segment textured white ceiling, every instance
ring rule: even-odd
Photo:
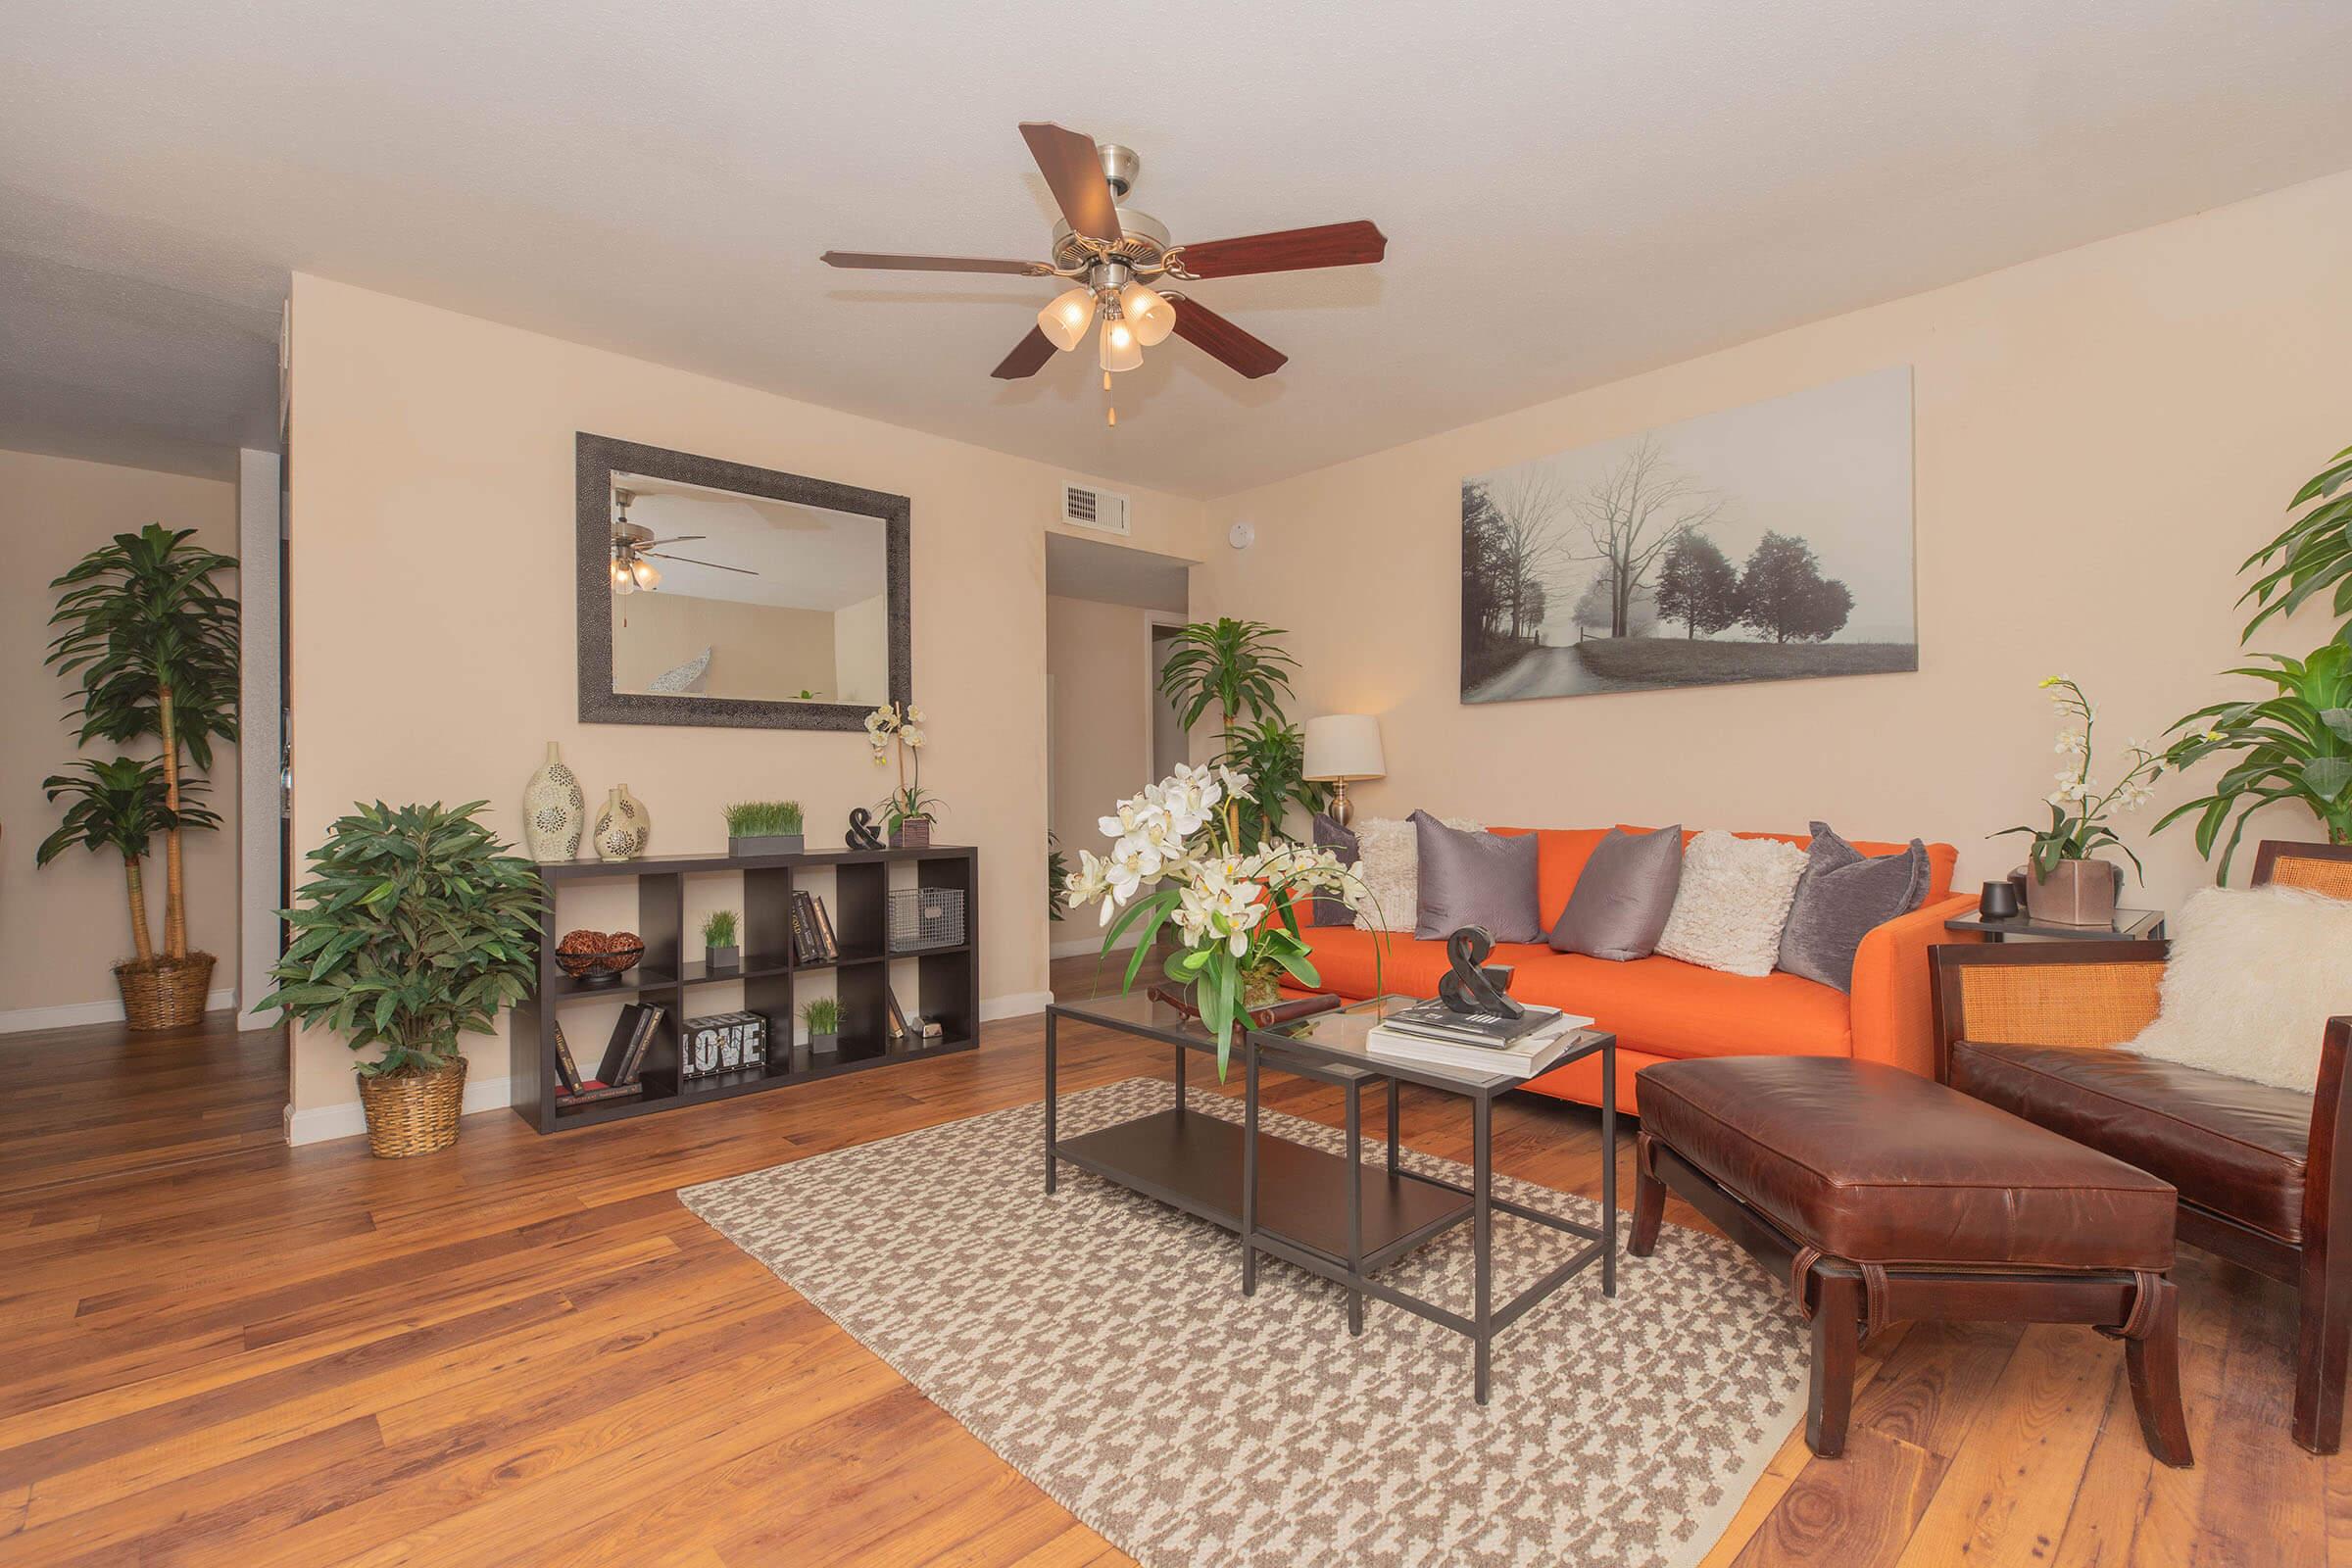
[[[1753,336],[2352,166],[2352,4],[2342,0],[1657,0],[1441,7],[1396,1],[1193,4],[1150,13],[998,0],[927,5],[428,0],[395,7],[0,0],[0,443],[122,440],[192,448],[268,431],[265,340],[287,270],[310,270],[1128,481],[1212,496]],[[1283,372],[1251,384],[1173,341],[1120,380],[1118,428],[1103,429],[1098,376],[1069,355],[1025,384],[987,377],[1051,289],[1031,279],[832,272],[814,259],[826,247],[1042,255],[1052,208],[1013,125],[1045,118],[1139,148],[1145,171],[1133,202],[1194,240],[1368,217],[1392,237],[1383,267],[1200,284],[1199,296],[1292,356]]]

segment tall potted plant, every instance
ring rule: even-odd
[[[2249,817],[2257,808],[2281,801],[2298,802],[2312,811],[2332,844],[2352,843],[2352,618],[2341,622],[2331,640],[2302,660],[2268,653],[2251,656],[2265,662],[2229,671],[2270,685],[2268,696],[2209,705],[2176,721],[2167,760],[2180,769],[2218,756],[2230,760],[2209,793],[2176,807],[2159,821],[2158,829],[2194,814],[2196,847],[2207,859],[2222,845],[2215,880],[2225,881]],[[2316,595],[2332,588],[2331,609],[2337,616],[2352,616],[2352,448],[2345,448],[2298,491],[2287,509],[2308,508],[2240,564],[2239,573],[2265,568],[2239,598],[2257,607],[2241,633],[2241,646],[2267,619],[2291,612]]]
[[[466,1067],[460,1035],[492,1032],[499,1009],[531,994],[545,893],[529,861],[514,856],[472,816],[483,805],[390,808],[379,802],[336,820],[324,844],[309,853],[312,870],[286,916],[295,936],[271,973],[281,986],[258,1005],[280,1008],[296,1022],[332,1029],[355,1054],[377,1048],[381,1054],[357,1066],[371,1152],[387,1158],[432,1152],[456,1141]]]
[[[219,826],[213,813],[187,810],[188,785],[211,769],[214,740],[234,744],[237,731],[238,664],[237,606],[215,579],[235,569],[235,560],[192,543],[194,529],[170,530],[152,523],[136,533],[120,534],[50,584],[64,591],[49,623],[57,631],[44,661],[64,674],[78,675],[82,687],[75,712],[77,742],[157,739],[162,772],[166,887],[164,951],[117,967],[126,1017],[134,1028],[186,1026],[201,1016],[215,958],[189,949],[183,875],[183,831]]]
[[[193,781],[183,785],[181,805],[176,816],[167,808],[164,773],[160,760],[122,757],[110,761],[82,760],[74,770],[43,779],[46,800],[72,799],[61,823],[37,848],[36,863],[44,866],[76,844],[94,853],[114,852],[122,858],[134,958],[131,964],[152,969],[156,959],[146,902],[143,867],[155,836],[178,823],[205,828],[218,827],[218,815],[192,799],[201,787]]]
[[[2054,749],[2063,760],[2056,774],[2057,788],[2043,798],[2052,814],[2049,827],[2020,825],[2001,832],[2032,837],[2030,908],[2036,919],[2062,924],[2096,926],[2112,923],[2121,869],[2097,858],[2097,851],[2111,847],[2120,851],[2139,873],[2141,864],[2110,825],[2113,815],[2140,808],[2153,798],[2152,784],[2165,766],[2163,758],[2136,740],[2125,749],[2126,771],[2109,787],[2093,780],[2095,711],[2077,683],[2065,676],[2051,676],[2042,681],[2063,724]]]
[[[1253,849],[1280,839],[1287,808],[1294,803],[1309,813],[1322,809],[1329,800],[1329,787],[1302,780],[1303,735],[1283,712],[1283,699],[1295,695],[1288,681],[1298,662],[1277,641],[1288,633],[1264,623],[1224,617],[1182,627],[1159,672],[1157,686],[1188,734],[1213,707],[1218,713],[1218,750],[1213,763],[1252,782],[1251,792],[1244,797],[1238,832],[1241,848]]]

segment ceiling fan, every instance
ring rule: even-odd
[[[1281,368],[1287,357],[1183,292],[1147,286],[1146,278],[1183,281],[1374,263],[1384,258],[1387,239],[1372,221],[1358,220],[1206,242],[1171,244],[1168,227],[1149,214],[1119,205],[1135,186],[1141,160],[1132,150],[1047,122],[1023,122],[1018,126],[1064,217],[1054,231],[1050,262],[827,251],[820,259],[836,268],[1002,273],[1064,279],[1073,285],[1045,306],[1031,330],[991,373],[998,379],[1021,379],[1035,374],[1057,350],[1075,350],[1099,318],[1098,358],[1107,390],[1110,374],[1139,367],[1143,351],[1174,333],[1250,379]]]
[[[651,562],[658,559],[749,575],[758,575],[758,571],[675,556],[658,547],[704,539],[705,535],[686,535],[658,540],[648,528],[628,521],[627,512],[635,493],[621,488],[615,491],[618,512],[613,530],[611,572],[612,590],[617,596],[658,589],[662,575]]]

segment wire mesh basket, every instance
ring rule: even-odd
[[[965,894],[961,889],[925,887],[891,891],[888,896],[887,928],[890,952],[905,953],[961,945],[965,940]]]

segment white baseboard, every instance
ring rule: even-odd
[[[983,999],[978,1014],[983,1022],[1035,1014],[1043,1011],[1054,1000],[1052,991],[1035,991]]]
[[[121,1001],[117,999],[108,1001],[0,1011],[0,1034],[47,1030],[122,1021],[125,1015]],[[205,1010],[210,1011],[234,1008],[238,995],[234,988],[208,992]]]
[[[301,1146],[364,1135],[366,1128],[365,1111],[357,1100],[336,1104],[319,1106],[297,1112],[289,1105],[284,1116],[288,1144]],[[468,1076],[460,1112],[466,1115],[509,1108],[513,1097],[510,1077],[478,1078]]]
[[[1094,936],[1053,943],[1050,948],[1050,957],[1056,959],[1078,956],[1093,956],[1102,952],[1101,938],[1098,934]],[[1136,944],[1134,939],[1135,933],[1131,930],[1112,951],[1117,952],[1130,952]]]

